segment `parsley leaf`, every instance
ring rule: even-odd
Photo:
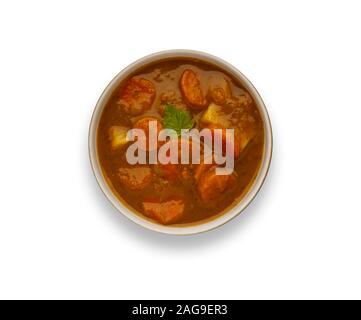
[[[190,129],[192,128],[194,124],[194,120],[193,120],[191,115],[186,111],[178,109],[172,105],[168,104],[165,107],[165,109],[163,119],[163,123],[164,127],[168,129],[172,129],[176,131],[179,136],[181,133],[181,129]]]

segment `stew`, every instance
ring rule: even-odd
[[[240,201],[242,197],[251,185],[259,169],[263,154],[264,140],[263,124],[258,108],[249,92],[234,78],[216,66],[197,60],[185,59],[161,61],[142,67],[123,81],[113,93],[102,113],[97,132],[97,151],[103,174],[117,197],[135,212],[161,224],[179,225],[200,222],[218,216]],[[210,129],[214,138],[218,135],[224,145],[228,143],[226,139],[226,129],[234,129],[234,139],[232,143],[234,162],[234,169],[231,174],[217,175],[217,165],[213,160],[207,162],[201,159],[199,164],[166,163],[154,163],[130,164],[126,156],[127,149],[132,142],[127,139],[127,133],[131,128],[144,129],[146,143],[149,138],[147,133],[152,120],[156,125],[157,133],[166,128],[174,129],[179,136],[181,129]],[[144,152],[148,153],[153,149],[159,150],[162,142],[157,142],[152,148],[147,142]]]

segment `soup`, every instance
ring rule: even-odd
[[[213,65],[194,59],[172,59],[157,62],[140,68],[121,83],[114,91],[102,112],[97,130],[97,150],[99,162],[105,179],[118,199],[138,214],[157,223],[168,225],[186,225],[203,222],[217,217],[239,202],[252,184],[261,165],[264,149],[264,128],[261,116],[252,96],[239,82],[226,72]],[[197,130],[209,129],[213,143],[220,140],[223,150],[230,150],[234,161],[234,166],[229,174],[217,174],[217,170],[224,166],[216,162],[216,155],[212,154],[211,159],[205,160],[205,141],[201,140],[200,147],[201,158],[199,163],[170,163],[152,162],[130,164],[127,155],[127,151],[132,143],[127,135],[131,129],[142,129],[145,133],[144,153],[149,154],[155,151],[160,151],[167,140],[151,143],[148,129],[151,125],[155,126],[157,135],[163,129],[174,129],[179,143],[182,139],[181,129]],[[229,144],[227,129],[233,129],[234,137]],[[190,153],[195,151],[190,148]]]

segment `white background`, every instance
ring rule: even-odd
[[[239,298],[361,298],[361,206],[360,202],[361,74],[361,9],[359,1],[154,1],[2,1],[0,5],[0,169],[0,298]],[[138,227],[116,212],[101,193],[92,174],[87,153],[87,132],[93,108],[104,87],[120,70],[138,58],[156,51],[176,48],[196,49],[219,56],[239,68],[253,83],[262,95],[269,110],[274,130],[274,157],[267,181],[253,204],[239,217],[217,230],[197,236],[175,237],[158,234]]]

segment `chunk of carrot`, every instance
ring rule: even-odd
[[[181,198],[177,200],[170,200],[162,202],[146,201],[143,202],[143,207],[145,215],[163,224],[170,224],[175,222],[183,215],[184,211],[184,206],[185,208],[184,202]]]
[[[143,189],[149,185],[151,183],[152,179],[152,175],[151,170],[149,166],[140,166],[142,167],[126,168],[120,168],[118,172],[120,181],[124,187],[125,187],[134,191],[138,191]]]
[[[216,199],[220,197],[226,189],[228,189],[234,186],[237,177],[235,173],[228,175],[217,175],[215,169],[217,168],[214,166],[207,171],[202,174],[199,181],[197,186],[201,199],[205,202],[211,201]]]
[[[180,80],[180,88],[183,95],[187,103],[191,108],[198,109],[204,109],[207,105],[207,101],[204,96],[201,89],[200,82],[195,72],[187,68],[183,73]]]
[[[132,115],[138,115],[142,113],[150,108],[154,101],[156,91],[154,86],[152,82],[146,79],[134,77],[129,80],[125,86],[121,91],[120,96],[118,103],[126,112]]]

